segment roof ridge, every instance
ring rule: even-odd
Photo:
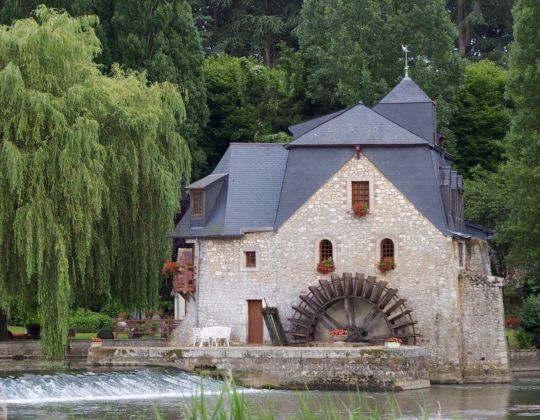
[[[381,117],[405,130],[429,144],[431,144],[430,142],[417,134],[413,132],[409,129],[398,123],[390,119],[379,112],[373,108],[368,108],[371,110],[381,116]]]
[[[365,106],[362,101],[359,101],[359,102],[353,105],[347,107],[340,111],[336,111],[336,115],[329,119],[324,121],[308,130],[304,132],[298,137],[285,144],[285,147],[288,148],[287,146],[301,137],[319,127],[331,121],[340,116],[344,113],[354,108],[359,105],[361,105]],[[331,112],[330,114],[326,114],[319,117],[314,118],[310,120],[305,121],[303,122],[308,122],[316,119],[324,117],[325,115],[329,115],[332,114]]]

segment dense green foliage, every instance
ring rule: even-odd
[[[461,74],[460,58],[452,52],[456,31],[446,11],[442,0],[413,0],[405,2],[390,0],[364,0],[360,1],[346,0],[305,0],[302,9],[302,20],[299,30],[299,43],[305,57],[307,68],[307,94],[310,99],[331,109],[352,104],[359,100],[372,104],[379,99],[403,77],[404,69],[402,43],[412,46],[409,61],[412,76],[431,97],[450,100],[452,91],[445,90],[454,87]]]
[[[182,173],[189,176],[190,158],[186,143],[177,133],[177,121],[185,115],[183,100],[172,84],[149,85],[144,76],[134,73],[126,74],[114,67],[112,76],[104,76],[93,60],[100,50],[100,44],[93,30],[95,19],[89,17],[73,18],[41,7],[36,13],[36,18],[17,21],[10,27],[0,26],[0,174],[0,279],[0,293],[7,301],[19,300],[31,307],[37,307],[42,321],[42,345],[50,356],[63,356],[65,347],[69,308],[72,303],[85,304],[86,292],[109,296],[129,307],[148,307],[156,301],[159,267],[168,250],[167,236],[178,201],[178,187]]]
[[[538,348],[540,348],[540,295],[530,295],[525,301],[521,312],[519,316],[520,321],[522,326],[525,331],[531,335],[534,345]]]
[[[178,85],[184,97],[187,118],[179,122],[178,132],[188,141],[193,158],[193,176],[197,178],[202,176],[208,169],[205,155],[199,144],[208,116],[205,87],[202,70],[204,55],[200,37],[193,21],[190,5],[184,0],[135,0],[125,1],[103,0],[31,0],[22,2],[17,0],[6,0],[6,4],[0,11],[0,21],[9,24],[15,19],[28,17],[36,6],[43,3],[51,7],[64,8],[73,15],[78,16],[91,14],[99,17],[100,23],[95,27],[103,48],[96,60],[105,65],[111,71],[113,63],[118,63],[125,68],[141,71],[146,71],[148,79],[153,82],[169,81]]]
[[[290,46],[296,44],[293,32],[297,25],[300,8],[302,0],[257,0],[253,1],[241,0],[191,0],[195,16],[204,38],[206,50],[212,53],[225,53],[236,56],[255,56],[261,59],[267,66],[273,67],[281,49],[280,42]]]
[[[290,137],[284,133],[293,116],[288,105],[290,101],[286,87],[284,74],[282,70],[269,68],[259,63],[254,58],[239,58],[222,55],[209,57],[205,62],[204,71],[208,93],[208,102],[210,110],[210,121],[206,130],[204,143],[211,168],[215,166],[227,148],[230,142],[286,142]]]
[[[81,308],[80,308],[70,314],[68,322],[69,327],[75,329],[79,333],[95,333],[102,329],[113,329],[113,322],[112,318],[105,314],[95,312]]]
[[[471,172],[477,165],[490,172],[496,171],[501,164],[504,147],[502,142],[509,128],[510,118],[510,112],[504,98],[506,83],[506,71],[489,60],[469,65],[466,69],[464,79],[458,90],[455,103],[455,109],[450,127],[457,139],[456,150],[456,165],[459,172],[468,179]]]
[[[508,163],[504,173],[508,180],[507,199],[511,204],[508,221],[503,225],[502,234],[511,245],[510,257],[513,265],[524,271],[532,286],[540,289],[540,124],[540,62],[539,58],[540,44],[540,2],[533,0],[518,0],[514,8],[514,34],[515,40],[511,47],[508,89],[508,95],[515,105],[515,111],[512,118],[511,128],[507,140]]]
[[[507,63],[507,48],[512,39],[512,15],[511,11],[515,0],[448,0],[448,6],[459,29],[458,47],[460,54],[474,60],[489,59],[499,63]]]

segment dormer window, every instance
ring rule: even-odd
[[[203,215],[203,191],[201,190],[192,190],[191,193],[192,215],[192,217],[196,217],[195,218],[204,216]]]

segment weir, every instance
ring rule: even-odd
[[[381,346],[355,346],[350,344],[345,346],[303,347],[288,346],[284,347],[267,346],[231,347],[132,347],[100,347],[90,349],[87,360],[89,365],[100,366],[154,366],[175,367],[185,371],[198,373],[215,378],[229,380],[234,377],[235,384],[258,388],[297,389],[314,389],[343,390],[349,389],[372,390],[406,390],[430,387],[427,358],[425,348],[416,346],[405,346],[395,349],[386,349]]]
[[[205,395],[219,394],[223,386],[222,382],[206,379],[202,380],[199,376],[187,373],[174,369],[143,369],[133,370],[121,371],[93,372],[47,373],[38,374],[34,373],[13,374],[6,377],[0,377],[0,401],[5,402],[9,405],[20,404],[24,405],[31,404],[64,403],[75,401],[104,401],[133,400],[163,398],[190,398],[199,392],[202,385]]]

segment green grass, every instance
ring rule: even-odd
[[[505,330],[505,334],[507,338],[508,344],[510,349],[517,349],[519,348],[518,343],[516,337],[516,329],[506,328]]]

